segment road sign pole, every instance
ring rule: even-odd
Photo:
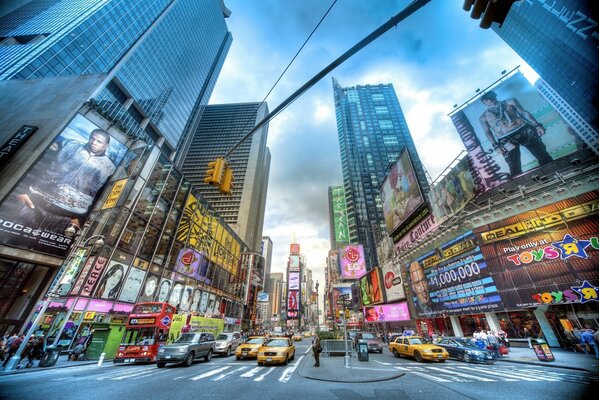
[[[348,355],[347,330],[347,329],[346,308],[344,304],[343,311],[343,315],[344,339],[345,347],[344,366],[347,368],[351,367],[350,366],[350,356]]]

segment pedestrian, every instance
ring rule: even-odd
[[[524,337],[527,341],[528,343],[528,347],[532,349],[531,336],[530,332],[529,332],[528,328],[524,327]]]
[[[590,328],[582,331],[581,332],[581,342],[583,350],[585,354],[589,354],[587,350],[587,345],[594,351],[596,359],[598,359],[599,361],[599,348],[596,343],[593,336],[593,332]]]
[[[487,334],[487,338],[489,345],[490,349],[494,352],[496,360],[497,359],[502,358],[499,347],[500,347],[500,343],[498,337],[494,331],[489,331]]]
[[[599,326],[596,326],[593,335],[594,340],[597,345],[599,345]]]
[[[316,335],[313,342],[312,347],[313,354],[315,359],[315,362],[314,367],[319,367],[320,365],[320,354],[322,351],[322,349],[319,336],[317,335]]]
[[[9,340],[8,354],[7,355],[2,365],[4,368],[12,356],[16,353],[24,339],[24,335],[17,336],[16,332]]]

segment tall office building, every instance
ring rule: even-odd
[[[269,285],[271,289],[269,292],[269,299],[271,306],[271,313],[273,317],[280,318],[282,301],[283,301],[285,293],[284,292],[284,273],[271,273],[269,278],[270,283]]]
[[[592,126],[595,131],[599,131],[599,49],[597,45],[598,32],[596,15],[592,10],[592,2],[575,0],[561,0],[552,2],[529,1],[515,2],[501,28],[494,26],[493,30],[529,64],[546,82],[566,102],[586,121]]]
[[[424,169],[421,163],[392,84],[362,85],[344,88],[333,77],[333,84],[337,123],[350,237],[357,238],[357,242],[364,246],[367,268],[371,268],[377,265],[375,232],[386,232],[386,227],[379,190],[391,165],[397,160],[402,150],[406,148],[412,160],[418,181],[425,192],[428,186]]]
[[[231,148],[260,120],[269,113],[267,105],[258,103],[247,103],[245,104],[232,104],[210,105],[205,108],[200,122],[194,134],[189,149],[180,157],[181,169],[188,179],[192,182],[202,195],[236,232],[253,252],[260,252],[270,163],[270,152],[266,146],[268,125],[265,126],[247,140],[228,158],[229,166],[233,169],[235,178],[233,192],[231,196],[220,193],[218,189],[203,182],[208,163],[224,155]]]
[[[265,260],[265,269],[264,286],[263,291],[270,294],[271,288],[271,283],[270,279],[272,258],[273,247],[273,243],[270,237],[266,236],[263,236],[262,239],[261,249],[261,253]]]

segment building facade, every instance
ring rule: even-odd
[[[350,234],[351,239],[356,238],[357,242],[364,245],[367,268],[377,266],[375,232],[385,232],[386,228],[379,189],[385,178],[390,167],[398,158],[405,147],[411,158],[418,182],[423,190],[428,186],[425,172],[418,155],[404,116],[394,90],[392,84],[362,85],[344,88],[333,78],[333,87],[347,211]]]
[[[273,247],[273,243],[270,237],[266,236],[262,237],[261,253],[265,260],[264,292],[269,293],[272,291],[270,275],[271,273],[271,268]]]
[[[269,113],[267,105],[258,103],[249,103],[245,104],[208,105],[203,112],[202,117],[188,149],[178,158],[183,172],[194,184],[203,196],[249,246],[252,251],[260,252],[270,161],[270,152],[266,146],[268,126],[262,128],[246,141],[228,158],[229,166],[233,169],[235,178],[233,192],[231,196],[220,193],[218,189],[203,182],[208,163],[216,158],[221,157],[232,147],[260,120]]]

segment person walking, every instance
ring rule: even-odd
[[[581,342],[583,350],[585,354],[589,354],[587,350],[587,344],[594,351],[596,359],[598,359],[599,361],[599,348],[596,343],[594,339],[592,330],[590,328],[582,331],[581,332]]]
[[[13,337],[9,338],[8,353],[2,366],[5,367],[12,356],[16,353],[20,346],[20,345],[24,339],[24,335],[17,336],[16,332]]]
[[[315,360],[315,362],[314,367],[318,367],[320,366],[320,362],[319,360],[322,350],[320,342],[320,339],[318,335],[316,335],[312,345],[312,349]]]

